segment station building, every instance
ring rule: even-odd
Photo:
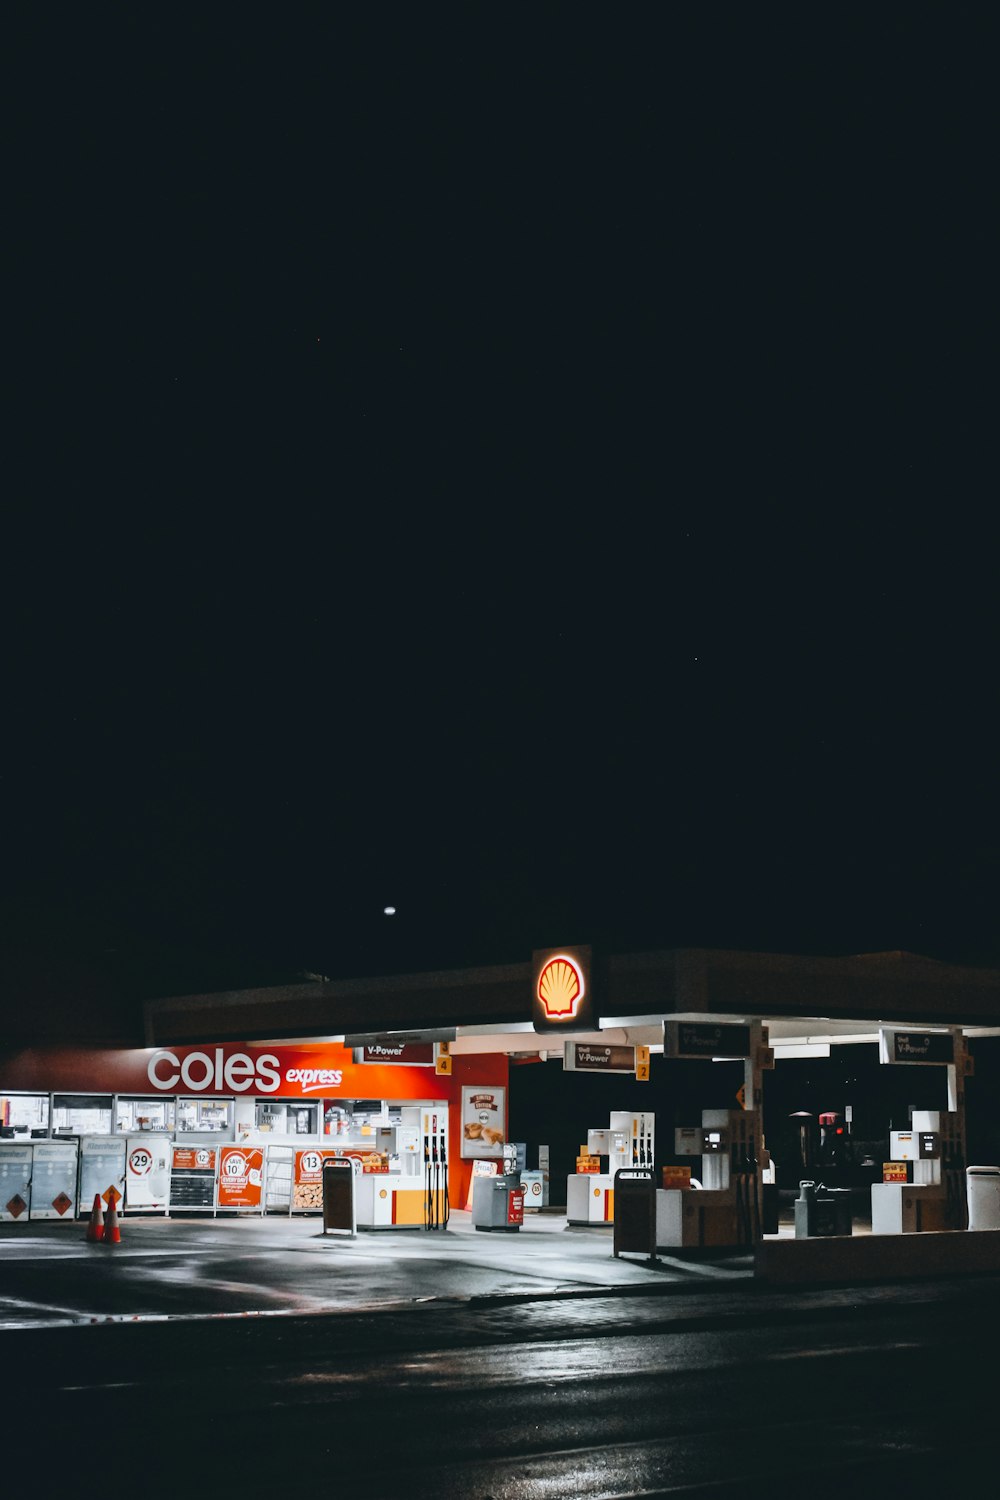
[[[542,1208],[560,1208],[575,1224],[613,1223],[615,1172],[629,1167],[656,1174],[664,1246],[747,1244],[771,1232],[782,1183],[789,1192],[807,1175],[871,1189],[872,1229],[889,1234],[966,1228],[970,1119],[977,1151],[994,1151],[990,1100],[977,1098],[977,1069],[992,1077],[1000,1035],[1000,971],[948,964],[905,952],[828,957],[691,949],[610,955],[573,945],[534,953],[524,963],[359,980],[327,981],[151,1000],[144,1005],[145,1047],[58,1046],[0,1048],[0,1219],[71,1218],[87,1213],[92,1191],[119,1193],[123,1212],[316,1212],[324,1158],[352,1157],[359,1177],[359,1226],[409,1228],[471,1203],[474,1179],[517,1164]]]

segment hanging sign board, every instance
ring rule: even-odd
[[[434,1058],[435,1074],[442,1076],[448,1076],[452,1074],[452,1058],[449,1041],[434,1044]]]
[[[930,1065],[952,1064],[955,1060],[955,1050],[954,1037],[949,1033],[933,1033],[882,1028],[879,1034],[880,1062],[891,1064]]]
[[[384,1041],[376,1041],[353,1049],[353,1059],[355,1064],[365,1064],[431,1066],[434,1061],[434,1047],[432,1043],[414,1043],[394,1042],[391,1038]]]
[[[184,1210],[215,1211],[217,1149],[208,1146],[182,1147],[174,1146],[172,1153],[170,1184],[170,1207]]]
[[[461,1155],[463,1159],[491,1158],[502,1160],[506,1128],[506,1088],[472,1086],[462,1088],[462,1132]]]
[[[261,1211],[264,1158],[263,1148],[224,1146],[219,1149],[218,1208],[227,1210],[246,1209]]]
[[[564,1047],[564,1070],[569,1071],[634,1074],[636,1070],[635,1047],[629,1046],[565,1042]]]
[[[750,1027],[736,1024],[691,1023],[682,1021],[667,1021],[664,1026],[664,1048],[666,1056],[674,1058],[750,1058]]]

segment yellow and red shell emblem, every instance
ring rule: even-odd
[[[584,995],[584,980],[580,969],[572,959],[564,955],[558,955],[547,962],[540,973],[537,984],[537,997],[548,1019],[570,1019],[575,1016]]]

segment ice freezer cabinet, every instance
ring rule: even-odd
[[[33,1142],[15,1145],[0,1144],[0,1219],[10,1221],[29,1218],[33,1220],[72,1220],[75,1216],[78,1150],[76,1139]]]
[[[76,1202],[78,1159],[78,1144],[75,1139],[40,1141],[33,1144],[32,1189],[30,1216],[32,1220],[49,1220],[72,1219]]]
[[[12,1144],[2,1143],[0,1147],[0,1221],[12,1222],[27,1218],[30,1204],[32,1165],[32,1146],[27,1144]]]
[[[123,1137],[96,1136],[80,1139],[80,1184],[78,1212],[89,1217],[95,1196],[100,1195],[103,1212],[113,1200],[117,1206],[121,1205],[125,1187],[126,1141]]]
[[[567,1221],[572,1225],[612,1224],[614,1217],[614,1179],[611,1174],[593,1173],[580,1173],[567,1177]]]

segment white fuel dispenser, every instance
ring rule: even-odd
[[[758,1163],[755,1156],[756,1118],[753,1111],[703,1110],[701,1127],[680,1127],[675,1132],[674,1155],[700,1157],[700,1187],[657,1189],[657,1248],[686,1247],[736,1247],[753,1243],[759,1237],[760,1225]]]
[[[654,1156],[654,1115],[650,1112],[615,1111],[611,1113],[608,1126],[589,1130],[587,1137],[587,1155],[599,1164],[600,1170],[571,1174],[567,1181],[567,1221],[573,1225],[611,1224],[614,1218],[614,1177],[618,1170],[634,1167],[652,1167]]]
[[[874,1183],[871,1189],[873,1234],[892,1234],[963,1228],[965,1220],[964,1165],[961,1160],[960,1116],[955,1111],[914,1111],[910,1129],[890,1131],[890,1152],[893,1161],[909,1163],[908,1174],[910,1181]]]

